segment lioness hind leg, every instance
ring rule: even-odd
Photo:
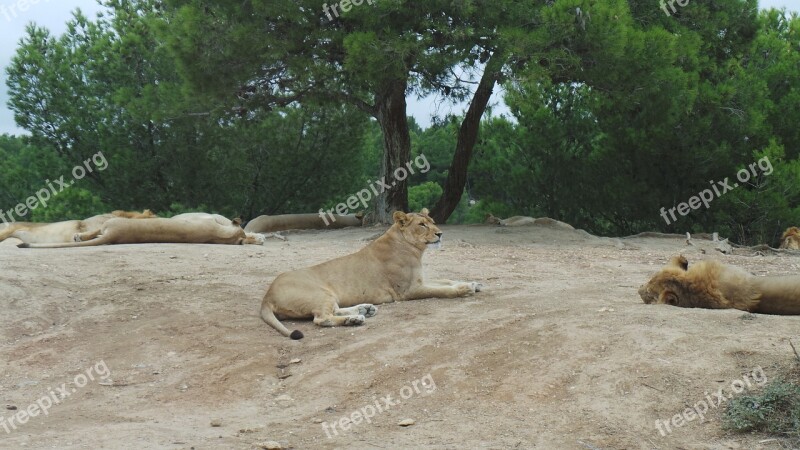
[[[81,242],[90,240],[95,239],[101,234],[101,229],[96,229],[98,230],[88,232],[80,233],[75,234],[73,238],[74,242]]]
[[[374,305],[370,304],[362,304],[346,308],[339,308],[333,313],[338,316],[357,315],[362,315],[367,318],[375,316],[377,313],[377,309]]]
[[[357,314],[341,315],[337,314],[339,310],[336,299],[333,296],[325,300],[319,306],[312,311],[314,317],[313,321],[316,325],[325,327],[344,326],[363,325],[366,316]]]

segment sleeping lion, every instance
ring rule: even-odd
[[[375,304],[427,298],[451,298],[468,296],[480,291],[482,286],[476,282],[461,282],[446,280],[424,282],[422,271],[422,256],[427,247],[438,248],[441,244],[442,233],[429,216],[426,208],[419,213],[405,213],[398,211],[393,214],[394,223],[387,232],[356,253],[345,256],[311,267],[280,274],[273,282],[263,300],[261,308],[261,316],[264,321],[284,335],[293,339],[303,339],[303,333],[298,330],[291,332],[277,319],[312,319],[316,325],[326,327],[364,324],[365,318],[376,315]]]
[[[638,291],[645,304],[663,304],[691,308],[725,309],[733,308],[754,313],[785,315],[800,315],[800,275],[759,277],[753,275],[742,269],[712,260],[706,260],[695,263],[690,267],[687,259],[681,255],[671,259],[669,264],[644,285]]]
[[[83,220],[74,220],[50,223],[18,222],[9,224],[4,228],[0,228],[0,241],[10,238],[19,239],[25,243],[47,244],[72,242],[75,234],[87,232],[98,229],[107,221],[116,218],[143,219],[149,219],[158,217],[151,210],[147,209],[142,212],[116,210],[110,213],[97,215]]]

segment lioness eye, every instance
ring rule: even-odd
[[[423,223],[420,223],[420,226],[427,228],[427,225]]]

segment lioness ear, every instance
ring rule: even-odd
[[[420,214],[424,216],[428,216],[429,214],[429,210],[427,208],[423,208],[420,212]]]
[[[407,214],[401,211],[395,211],[393,214],[393,219],[394,223],[400,223],[401,225],[405,225],[409,220]]]
[[[232,225],[239,226],[241,226],[242,222],[242,219],[238,217],[232,220]]]
[[[678,299],[677,295],[673,292],[668,290],[664,290],[659,297],[659,303],[668,304],[674,306],[678,306]]]
[[[360,211],[356,213],[354,217],[359,220],[363,221],[364,215],[365,215],[364,211]]]

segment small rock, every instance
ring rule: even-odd
[[[275,441],[269,441],[257,445],[264,450],[281,450],[285,448],[279,443]]]
[[[17,406],[11,405],[7,405],[6,408],[7,410],[11,410],[13,411],[18,409]]]
[[[315,418],[311,421],[314,423],[319,424],[323,422],[323,420],[318,418]]]
[[[408,418],[410,419],[404,419],[399,422],[398,425],[403,427],[407,427],[415,424],[415,421],[416,420]]]
[[[172,259],[176,259],[179,257],[175,256],[171,256],[168,258]]]
[[[222,421],[218,419],[215,419],[210,422],[211,427],[222,427]]]
[[[186,384],[181,384],[178,389],[182,391],[185,391],[189,389],[189,386]]]
[[[299,358],[295,358],[290,361],[290,364],[297,364],[301,362],[301,359]]]

